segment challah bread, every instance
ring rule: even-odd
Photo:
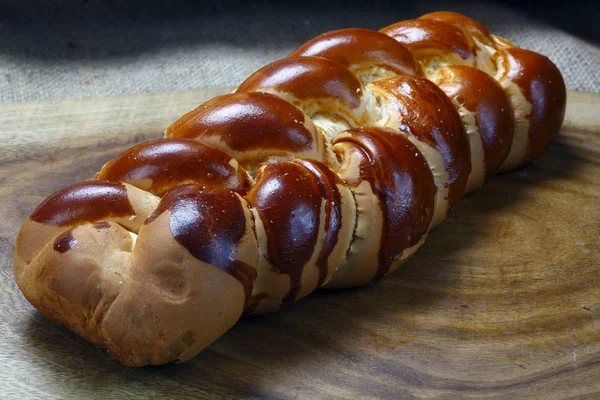
[[[104,349],[128,367],[187,361],[231,328],[243,314],[272,312],[321,288],[345,288],[371,284],[396,270],[422,245],[431,229],[444,220],[457,206],[464,194],[475,190],[498,172],[515,168],[542,154],[561,128],[565,107],[565,86],[558,68],[543,55],[521,49],[490,33],[476,21],[457,13],[437,12],[386,27],[379,32],[354,28],[329,32],[308,41],[287,57],[261,68],[239,85],[233,93],[217,96],[181,117],[166,129],[164,138],[136,145],[106,164],[93,181],[76,184],[51,195],[25,220],[15,244],[14,276],[25,297],[44,315]]]

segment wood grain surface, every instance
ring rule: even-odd
[[[401,270],[377,284],[355,290],[319,291],[279,313],[244,318],[230,331],[189,363],[136,369],[126,368],[74,334],[44,319],[27,303],[16,286],[12,273],[12,252],[17,231],[28,214],[49,194],[67,185],[93,177],[102,165],[131,144],[159,137],[169,123],[204,100],[229,89],[221,89],[47,103],[15,103],[0,106],[0,399],[44,398],[108,399],[113,398],[478,398],[600,398],[600,94],[569,92],[566,123],[558,139],[541,159],[521,169],[501,175],[475,193],[465,198],[451,217],[432,232],[425,244]]]

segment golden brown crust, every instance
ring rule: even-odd
[[[242,92],[215,97],[184,116],[167,128],[165,136],[171,138],[190,138],[221,150],[233,158],[248,170],[254,171],[274,157],[278,160],[290,160],[297,157],[309,157],[325,162],[327,155],[324,146],[324,140],[310,119],[301,111],[286,101],[272,94],[253,92]]]
[[[419,17],[421,19],[433,20],[443,22],[468,31],[474,38],[486,45],[491,46],[493,45],[493,41],[489,31],[480,23],[464,15],[455,12],[445,11],[439,11],[426,14]]]
[[[21,242],[27,242],[30,236],[44,231],[46,237],[52,237],[33,259],[17,269],[17,257],[15,263],[17,281],[27,299],[47,317],[67,327],[93,343],[104,348],[126,365],[137,366],[187,360],[220,336],[241,316],[256,275],[257,247],[251,214],[244,200],[230,191],[201,191],[192,186],[184,186],[163,199],[155,214],[139,229],[139,235],[129,232],[115,222],[86,223],[54,235],[45,227],[51,227],[55,233],[61,229],[29,220],[21,231]],[[229,200],[229,207],[221,203],[227,211],[210,220],[190,220],[190,217],[205,215],[185,212],[181,207],[200,207],[214,196]],[[225,237],[231,237],[230,246],[225,245]]]
[[[363,109],[363,87],[359,79],[345,66],[337,62],[321,57],[306,56],[289,58],[276,61],[258,70],[237,87],[237,93],[246,92],[266,92],[276,94],[302,110],[311,117],[317,114],[326,115],[330,114],[339,118],[350,124],[364,122],[366,116]]]
[[[461,66],[448,66],[440,68],[430,79],[442,89],[451,100],[459,106],[459,112],[464,110],[473,114],[473,123],[477,131],[472,135],[478,138],[483,151],[483,165],[474,164],[473,156],[477,150],[473,141],[471,141],[472,173],[483,171],[482,179],[477,180],[469,191],[475,189],[494,176],[508,155],[512,142],[514,130],[514,117],[511,111],[511,105],[502,87],[491,77],[485,73],[471,67]],[[463,123],[467,122],[463,117]],[[464,129],[469,130],[470,126]]]
[[[106,164],[97,175],[95,179],[116,182],[125,182],[156,195],[161,196],[175,187],[188,183],[194,183],[213,188],[225,188],[230,189],[243,195],[249,190],[252,182],[245,170],[237,161],[219,150],[190,139],[161,139],[143,143],[130,148]]]
[[[243,313],[273,312],[321,287],[338,288],[369,284],[391,273],[422,245],[430,229],[444,220],[466,192],[474,190],[497,171],[514,168],[541,154],[555,137],[564,118],[565,88],[561,74],[549,59],[490,34],[480,23],[454,12],[435,12],[376,31],[346,28],[321,35],[299,47],[294,53],[255,72],[234,93],[218,96],[178,119],[165,130],[165,138],[136,145],[106,164],[94,181],[72,185],[48,197],[23,224],[15,243],[14,274],[21,292],[42,314],[106,350],[125,365],[138,366],[187,361],[231,328]]]
[[[371,90],[377,93],[387,107],[388,113],[392,118],[382,126],[393,129],[400,134],[409,135],[419,142],[435,150],[441,157],[444,165],[439,165],[432,159],[427,160],[434,170],[442,168],[447,172],[447,178],[440,184],[448,188],[445,209],[436,211],[446,217],[458,204],[463,195],[471,169],[469,143],[457,111],[448,98],[439,88],[430,81],[423,78],[403,76],[373,81],[370,85]],[[424,157],[429,157],[427,152]]]
[[[289,304],[307,295],[327,282],[339,264],[341,255],[345,254],[350,242],[350,237],[342,231],[342,227],[351,223],[352,214],[347,211],[354,212],[353,205],[348,203],[347,189],[340,177],[323,164],[312,160],[296,160],[288,163],[271,164],[258,171],[255,185],[247,196],[256,220],[260,222],[259,246],[261,255],[260,271],[266,274],[286,275],[285,284],[263,284],[262,279],[258,284],[256,296],[262,301],[271,303],[268,308]],[[334,261],[330,262],[333,254]]]
[[[434,209],[434,197],[436,190],[432,174],[425,159],[416,146],[405,136],[394,131],[374,128],[359,128],[346,131],[334,139],[335,150],[344,154],[344,161],[340,169],[340,174],[348,183],[353,191],[361,194],[363,198],[357,198],[359,209],[356,235],[362,239],[353,244],[345,261],[329,282],[328,287],[335,288],[364,285],[380,279],[406,259],[402,256],[406,250],[420,244],[429,231]],[[375,250],[376,257],[364,257],[365,250]],[[372,221],[373,215],[380,218],[380,221]]]
[[[319,57],[306,57],[289,58],[274,62],[259,70],[246,79],[237,89],[237,93],[246,92],[267,91],[271,90],[276,92],[288,94],[301,101],[321,98],[328,99],[340,99],[348,108],[357,108],[360,103],[360,97],[361,85],[355,75],[338,63]]]
[[[220,232],[218,239],[230,233],[222,231],[232,223],[239,226],[234,235],[240,239],[232,246],[224,246],[202,228],[206,221],[198,221],[184,227],[179,226],[184,222],[178,219],[177,199],[169,200],[166,209],[141,228],[138,239],[131,255],[129,274],[130,286],[114,302],[104,318],[103,327],[109,352],[127,365],[154,365],[188,360],[219,337],[237,321],[243,312],[246,296],[244,287],[233,272],[236,264],[243,264],[253,268],[256,264],[257,246],[253,231],[251,215],[240,196],[231,193],[230,209],[224,208],[231,215],[222,220],[212,220],[207,224]],[[193,192],[191,201],[184,196],[180,201],[193,207],[201,206],[202,201],[212,193]],[[190,238],[194,232],[200,237]],[[241,230],[241,220],[246,226]],[[188,240],[187,230],[192,231]],[[222,268],[215,268],[217,262]],[[216,196],[226,195],[221,192]]]
[[[413,20],[402,21],[384,28],[380,30],[408,47],[418,61],[427,69],[430,63],[436,63],[442,60],[451,64],[456,64],[474,66],[476,62],[477,48],[470,36],[466,34],[459,28],[441,21],[432,19],[417,19]]]
[[[375,68],[380,68],[398,74],[405,74],[413,76],[422,76],[421,68],[410,51],[394,39],[380,32],[364,29],[344,29],[328,32],[318,36],[304,44],[292,53],[289,57],[316,56],[330,59],[346,66],[359,77],[367,75]],[[362,83],[370,83],[368,79]]]
[[[526,117],[530,123],[528,134],[528,146],[525,159],[521,162],[526,162],[541,155],[547,148],[558,133],[564,118],[566,103],[566,93],[564,81],[558,68],[546,57],[532,51],[516,48],[510,48],[496,53],[497,63],[502,64],[505,74],[498,79],[505,79],[512,82],[518,86],[526,100],[532,105],[531,113]]]
[[[119,182],[96,181],[79,183],[60,190],[43,202],[30,216],[31,220],[48,225],[64,226],[110,218],[117,218],[128,217],[135,214],[127,194],[126,186]]]
[[[113,221],[133,232],[137,232],[147,217],[157,206],[159,199],[151,194],[124,183],[114,183],[106,181],[91,181],[72,185],[56,192],[41,203],[21,227],[15,244],[14,261],[14,271],[17,282],[27,298],[27,289],[23,290],[23,285],[29,286],[34,275],[24,279],[23,274],[27,273],[27,267],[42,250],[46,246],[50,244],[59,252],[64,252],[73,244],[64,238],[56,242],[55,238],[64,232],[83,224],[101,221]]]

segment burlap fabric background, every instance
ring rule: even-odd
[[[594,26],[577,36],[572,32],[597,18],[589,14],[599,12],[592,2],[580,5],[575,14],[571,14],[566,6],[560,11],[571,30],[505,2],[445,2],[441,1],[383,2],[365,0],[351,4],[322,1],[300,1],[286,5],[276,1],[213,1],[209,2],[145,1],[9,1],[0,1],[0,101],[49,100],[192,89],[211,86],[236,85],[255,70],[272,61],[284,57],[304,41],[322,32],[345,27],[362,27],[375,29],[434,10],[449,9],[465,13],[480,21],[492,31],[523,47],[540,52],[550,57],[562,71],[569,89],[600,92],[600,48]],[[546,3],[556,19],[557,11],[550,2]]]

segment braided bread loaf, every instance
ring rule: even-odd
[[[272,312],[321,288],[343,288],[369,284],[393,272],[422,245],[430,229],[444,220],[465,194],[476,189],[498,172],[516,168],[541,154],[560,130],[565,110],[565,86],[560,72],[545,56],[515,47],[466,16],[448,12],[437,12],[386,27],[379,32],[362,29],[345,29],[327,33],[307,42],[289,56],[257,70],[232,93],[213,98],[167,127],[165,138],[136,145],[106,164],[94,180],[65,188],[47,198],[23,224],[15,245],[14,274],[22,293],[42,314],[99,346],[128,366],[187,361],[231,328],[244,313]]]

